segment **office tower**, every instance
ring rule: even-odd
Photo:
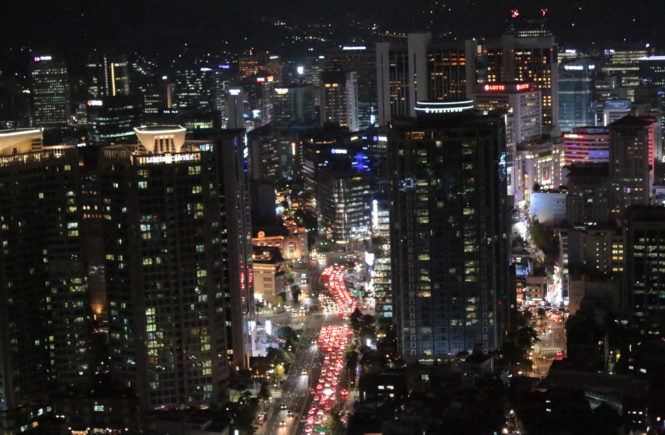
[[[470,89],[487,83],[516,82],[532,84],[541,91],[542,119],[542,126],[546,131],[558,124],[558,72],[557,49],[555,40],[551,33],[541,29],[531,31],[527,30],[505,35],[500,38],[484,40],[470,40],[466,41],[467,59],[467,67]]]
[[[568,179],[568,194],[566,198],[566,219],[570,225],[581,225],[596,226],[610,223],[610,214],[611,192],[608,168],[608,164],[598,163],[587,163],[583,165],[575,164],[569,168]]]
[[[130,94],[129,64],[125,55],[110,55],[104,54],[102,55],[97,55],[86,64],[88,75],[88,97],[94,99],[100,99],[111,96],[126,96]]]
[[[290,87],[277,87],[272,91],[270,100],[272,105],[272,119],[275,121],[287,121],[295,119],[295,100],[296,88]]]
[[[248,346],[248,323],[252,301],[248,246],[251,234],[242,234],[248,225],[246,209],[247,195],[239,186],[245,178],[241,158],[245,148],[236,132],[226,138],[209,135],[207,140],[185,140],[185,128],[171,126],[137,127],[138,145],[120,145],[103,149],[100,164],[100,181],[103,211],[110,342],[112,351],[111,367],[118,380],[133,388],[146,409],[172,409],[181,406],[203,407],[220,402],[223,391],[222,383],[229,375],[229,358],[243,369],[251,350]]]
[[[359,128],[364,129],[376,124],[377,118],[376,54],[374,48],[362,45],[354,45],[352,46],[344,46],[340,49],[326,54],[325,59],[325,71],[330,71],[343,72],[354,71],[357,73],[358,88],[358,106]]]
[[[214,78],[211,68],[203,67],[201,68],[183,68],[176,71],[175,76],[175,85],[174,92],[175,102],[174,107],[179,109],[202,110],[210,110],[213,99],[213,90]]]
[[[143,123],[142,108],[137,98],[129,96],[117,96],[113,97],[108,97],[98,100],[87,100],[87,125],[89,136],[88,142],[93,145],[106,145],[118,143],[126,143],[134,138],[134,127]]]
[[[376,43],[377,83],[379,125],[386,125],[390,120],[407,117],[415,117],[416,113],[415,109],[417,101],[438,101],[442,102],[463,100],[467,93],[466,51],[464,45],[445,41],[433,40],[431,33],[413,33],[408,35],[407,44],[395,44],[386,42]]]
[[[245,106],[246,94],[242,86],[231,86],[227,88],[227,94],[225,116],[226,117],[223,123],[228,129],[245,129],[245,124],[246,110]]]
[[[508,195],[514,196],[517,186],[517,171],[515,167],[517,156],[517,145],[527,140],[539,139],[543,132],[542,126],[540,122],[542,114],[540,90],[528,83],[487,83],[478,89],[473,96],[477,108],[481,110],[496,111],[506,116],[506,163]]]
[[[0,238],[2,246],[0,253],[0,326],[0,396],[0,429],[4,419],[14,420],[18,426],[37,428],[39,417],[53,411],[53,395],[88,387],[93,368],[91,352],[91,312],[87,289],[85,261],[82,255],[81,228],[81,195],[79,155],[75,146],[42,147],[41,131],[33,129],[0,131]]]
[[[359,128],[358,109],[358,77],[356,72],[324,72],[321,77],[321,125],[328,123],[332,123],[337,124],[341,127],[347,127],[352,131],[357,131]]]
[[[649,55],[650,50],[645,48],[633,49],[628,48],[619,50],[609,49],[603,52],[608,61],[601,67],[601,71],[607,75],[616,75],[619,80],[619,86],[625,90],[626,97],[630,102],[634,101],[635,89],[640,85],[640,72],[639,59]]]
[[[630,111],[630,100],[609,100],[604,103],[602,111],[602,125],[607,126],[620,119],[627,115]]]
[[[333,242],[340,248],[359,246],[358,243],[368,240],[370,235],[371,201],[370,181],[368,177],[354,171],[332,169],[321,172],[317,184],[316,202],[320,225],[329,228]]]
[[[392,120],[410,116],[409,83],[409,61],[407,45],[388,42],[381,42],[376,45],[378,121],[381,126],[385,126]]]
[[[512,302],[508,293],[507,212],[505,169],[501,163],[505,152],[505,131],[503,119],[496,116],[483,116],[473,111],[469,101],[436,104],[421,103],[417,105],[418,119],[401,123],[395,127],[391,151],[391,241],[394,301],[399,349],[410,360],[430,360],[472,350],[477,344],[486,351],[500,347],[508,308]]]
[[[605,163],[609,162],[609,129],[604,127],[576,127],[569,133],[563,133],[564,145],[564,165],[598,163]]]
[[[28,90],[23,82],[11,72],[3,68],[0,71],[0,129],[22,128],[26,128],[31,125],[32,115],[32,108],[30,94],[26,92]]]
[[[542,113],[540,91],[530,84],[516,83],[492,83],[481,86],[473,96],[477,108],[481,110],[496,111],[506,117],[506,146],[507,183],[508,195],[513,196],[517,185],[517,172],[515,166],[517,155],[517,145],[529,140],[539,139],[542,133],[541,117]]]
[[[244,79],[255,76],[261,71],[261,67],[267,60],[267,56],[264,52],[247,56],[240,57],[238,62],[239,74],[239,79]]]
[[[371,276],[374,292],[376,316],[380,319],[392,319],[393,315],[393,295],[390,238],[390,201],[384,196],[377,195],[372,201],[371,216],[371,230],[372,234],[371,241],[372,248],[371,252],[375,255],[371,270]]]
[[[515,145],[531,139],[537,139],[542,135],[541,116],[541,102],[540,91],[530,84],[526,83],[493,83],[484,85],[473,95],[476,108],[483,110],[494,110],[508,114],[508,121],[507,142]]]
[[[33,99],[34,122],[37,127],[65,127],[68,123],[70,112],[70,95],[69,76],[64,61],[55,59],[51,55],[35,56],[31,64],[31,91]]]
[[[662,313],[665,308],[665,278],[662,265],[665,260],[665,229],[663,225],[665,221],[665,207],[630,207],[627,212],[624,228],[625,257],[624,277],[627,293],[627,301],[628,307],[638,319],[643,321],[651,314]]]
[[[665,56],[646,56],[638,59],[639,71],[639,76],[641,84],[656,86],[659,90],[665,89]]]
[[[593,76],[596,69],[595,64],[585,61],[576,61],[578,62],[568,63],[560,67],[559,78],[559,89],[558,93],[559,99],[558,107],[559,115],[559,126],[561,131],[568,132],[572,131],[576,127],[594,125],[595,120],[592,87]]]
[[[652,182],[651,173],[653,166],[653,148],[654,142],[652,122],[643,117],[635,117],[629,115],[609,125],[610,132],[609,143],[609,174],[612,191],[612,203],[611,212],[619,218],[630,205],[648,205]]]
[[[515,171],[515,185],[513,193],[516,201],[527,200],[536,187],[544,189],[557,189],[562,183],[563,145],[559,138],[546,138],[536,141],[529,141],[518,145],[517,150],[514,167]]]

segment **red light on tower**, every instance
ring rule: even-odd
[[[520,13],[518,9],[511,9],[511,18],[515,19],[515,18],[519,17]]]
[[[549,9],[547,8],[541,8],[541,13],[542,17],[546,17],[549,11]]]

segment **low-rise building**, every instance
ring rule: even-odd
[[[256,301],[261,301],[269,305],[274,305],[277,301],[277,296],[286,291],[286,286],[283,268],[283,260],[279,248],[275,247],[262,246],[254,246],[252,259],[254,287],[254,296]]]

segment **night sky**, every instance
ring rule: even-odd
[[[546,6],[550,11],[551,26],[563,46],[619,45],[625,38],[630,42],[648,42],[665,47],[665,7],[662,0],[570,0],[548,1],[526,0],[334,0],[280,0],[191,0],[187,1],[177,0],[4,0],[0,14],[0,40],[11,46],[26,45],[35,48],[85,52],[91,47],[151,50],[167,50],[177,44],[188,42],[213,49],[226,39],[236,48],[269,45],[275,35],[267,22],[276,17],[284,19],[289,23],[304,24],[313,22],[330,23],[337,28],[352,17],[364,22],[377,22],[385,31],[423,31],[429,19],[435,23],[431,30],[438,32],[449,32],[461,38],[500,33],[505,26],[505,19],[510,8],[535,9]],[[422,11],[434,10],[431,16]]]

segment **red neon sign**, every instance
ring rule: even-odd
[[[526,90],[530,89],[530,84],[526,83],[522,83],[524,84],[517,84],[516,86],[516,90],[519,91]]]
[[[517,9],[511,9],[511,16],[513,19],[518,17],[520,14],[519,10]]]
[[[487,92],[498,92],[505,91],[506,87],[505,85],[501,84],[486,84],[483,89]]]

